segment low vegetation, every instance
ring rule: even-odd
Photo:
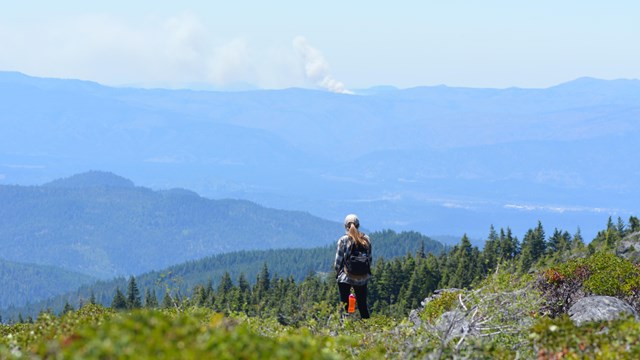
[[[639,311],[640,302],[635,301],[640,282],[638,266],[614,254],[615,242],[597,241],[586,247],[572,235],[546,238],[540,224],[520,242],[507,240],[506,231],[492,232],[483,251],[470,246],[464,239],[449,252],[438,257],[418,252],[395,260],[376,262],[376,281],[371,284],[373,317],[362,321],[357,315],[345,316],[341,313],[333,280],[310,276],[302,282],[267,276],[263,272],[252,287],[233,283],[230,279],[222,280],[215,290],[206,285],[195,288],[188,297],[169,292],[158,304],[149,303],[136,291],[134,278],[118,305],[109,307],[87,303],[77,310],[69,308],[57,315],[44,311],[37,318],[0,326],[0,358],[102,358],[170,359],[181,358],[260,359],[264,358],[337,359],[422,358],[537,359],[592,358],[599,359],[635,359],[640,357],[640,322],[631,317],[576,326],[566,311],[579,297],[595,294],[615,296],[626,301]],[[438,275],[427,295],[437,288],[452,288],[415,303],[410,290],[415,282],[424,283],[422,276],[436,270]],[[637,230],[625,226],[609,233],[621,240]],[[532,245],[542,238],[542,251]],[[501,251],[515,243],[515,251]]]

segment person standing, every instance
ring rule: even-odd
[[[340,295],[340,300],[344,305],[345,312],[347,311],[349,298],[352,289],[354,291],[359,312],[362,319],[366,319],[370,317],[369,311],[367,305],[367,284],[371,277],[371,268],[372,258],[371,243],[369,237],[365,234],[359,231],[360,223],[358,217],[354,214],[350,214],[345,217],[344,223],[346,234],[338,238],[334,267]]]

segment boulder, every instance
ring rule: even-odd
[[[465,335],[469,335],[474,336],[480,334],[480,330],[468,319],[468,314],[459,310],[454,310],[443,313],[436,323],[435,329],[440,335],[442,339],[444,339],[445,343]]]
[[[638,315],[635,309],[627,303],[617,298],[608,296],[588,296],[577,301],[568,311],[569,316],[578,326],[588,322],[594,321],[613,320],[627,316],[632,316],[637,319]]]

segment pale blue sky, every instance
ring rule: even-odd
[[[169,87],[204,86],[227,87],[246,82],[264,88],[323,87],[338,91],[381,85],[393,85],[401,88],[439,84],[474,87],[547,87],[583,76],[607,79],[640,77],[640,1],[548,0],[529,1],[505,0],[465,1],[328,1],[318,2],[290,1],[85,1],[58,0],[54,1],[3,1],[0,16],[0,70],[20,71],[31,75],[87,79],[110,85],[164,86]]]

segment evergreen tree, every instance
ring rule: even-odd
[[[484,248],[482,254],[481,260],[479,263],[481,266],[480,273],[485,274],[489,271],[495,268],[502,257],[501,242],[492,224],[491,226],[488,237],[484,244]]]
[[[474,280],[477,274],[477,268],[478,254],[477,247],[475,250],[466,234],[464,234],[459,245],[453,253],[451,253],[450,257],[455,267],[453,274],[448,283],[449,286],[460,288],[467,288]]]
[[[219,284],[217,289],[216,304],[216,308],[220,310],[229,312],[231,309],[231,303],[232,291],[234,287],[230,274],[227,272],[225,272],[222,277]]]
[[[555,227],[553,235],[549,239],[548,243],[547,250],[549,254],[553,255],[557,253],[561,253],[567,251],[571,249],[571,235],[566,231],[562,231],[556,228]]]
[[[514,259],[518,255],[520,251],[519,247],[519,243],[517,237],[513,237],[511,229],[508,227],[505,234],[505,231],[501,227],[499,240],[500,244],[501,260],[506,261]]]
[[[142,304],[139,290],[134,276],[131,276],[128,283],[126,303],[126,307],[129,309],[134,309],[141,308]]]
[[[144,307],[150,309],[156,308],[159,306],[155,291],[150,290],[150,288],[146,288],[145,293],[144,303]]]
[[[578,227],[573,237],[572,246],[573,249],[580,250],[584,249],[585,245],[584,241],[582,237],[580,228]]]
[[[621,217],[618,217],[617,219],[616,230],[620,238],[624,237],[625,236],[627,232],[627,228],[625,223],[624,222]]]
[[[115,310],[123,310],[127,308],[127,301],[124,295],[119,288],[117,288],[111,304],[111,308]]]
[[[73,305],[72,307],[68,301],[66,301],[63,309],[61,313],[61,315],[64,315],[68,313],[73,311],[74,310]]]
[[[544,255],[546,247],[544,230],[540,221],[539,220],[538,225],[535,229],[529,229],[525,235],[522,245],[522,250],[520,256],[520,271],[525,272],[529,270],[533,264],[534,264]]]
[[[421,244],[417,252],[416,253],[416,257],[420,259],[422,259],[426,258],[425,246],[424,239],[422,239],[421,242]]]
[[[95,295],[93,291],[93,289],[90,294],[89,303],[93,305],[96,305],[97,304]]]
[[[167,309],[174,307],[174,302],[168,291],[166,291],[163,298],[162,303],[162,308]]]
[[[256,280],[255,291],[253,292],[256,297],[257,302],[259,302],[265,298],[270,288],[271,282],[270,275],[267,264],[264,263],[261,271],[258,275]]]
[[[629,229],[631,233],[634,233],[640,231],[640,220],[637,218],[639,217],[631,216],[630,215],[629,222]]]

